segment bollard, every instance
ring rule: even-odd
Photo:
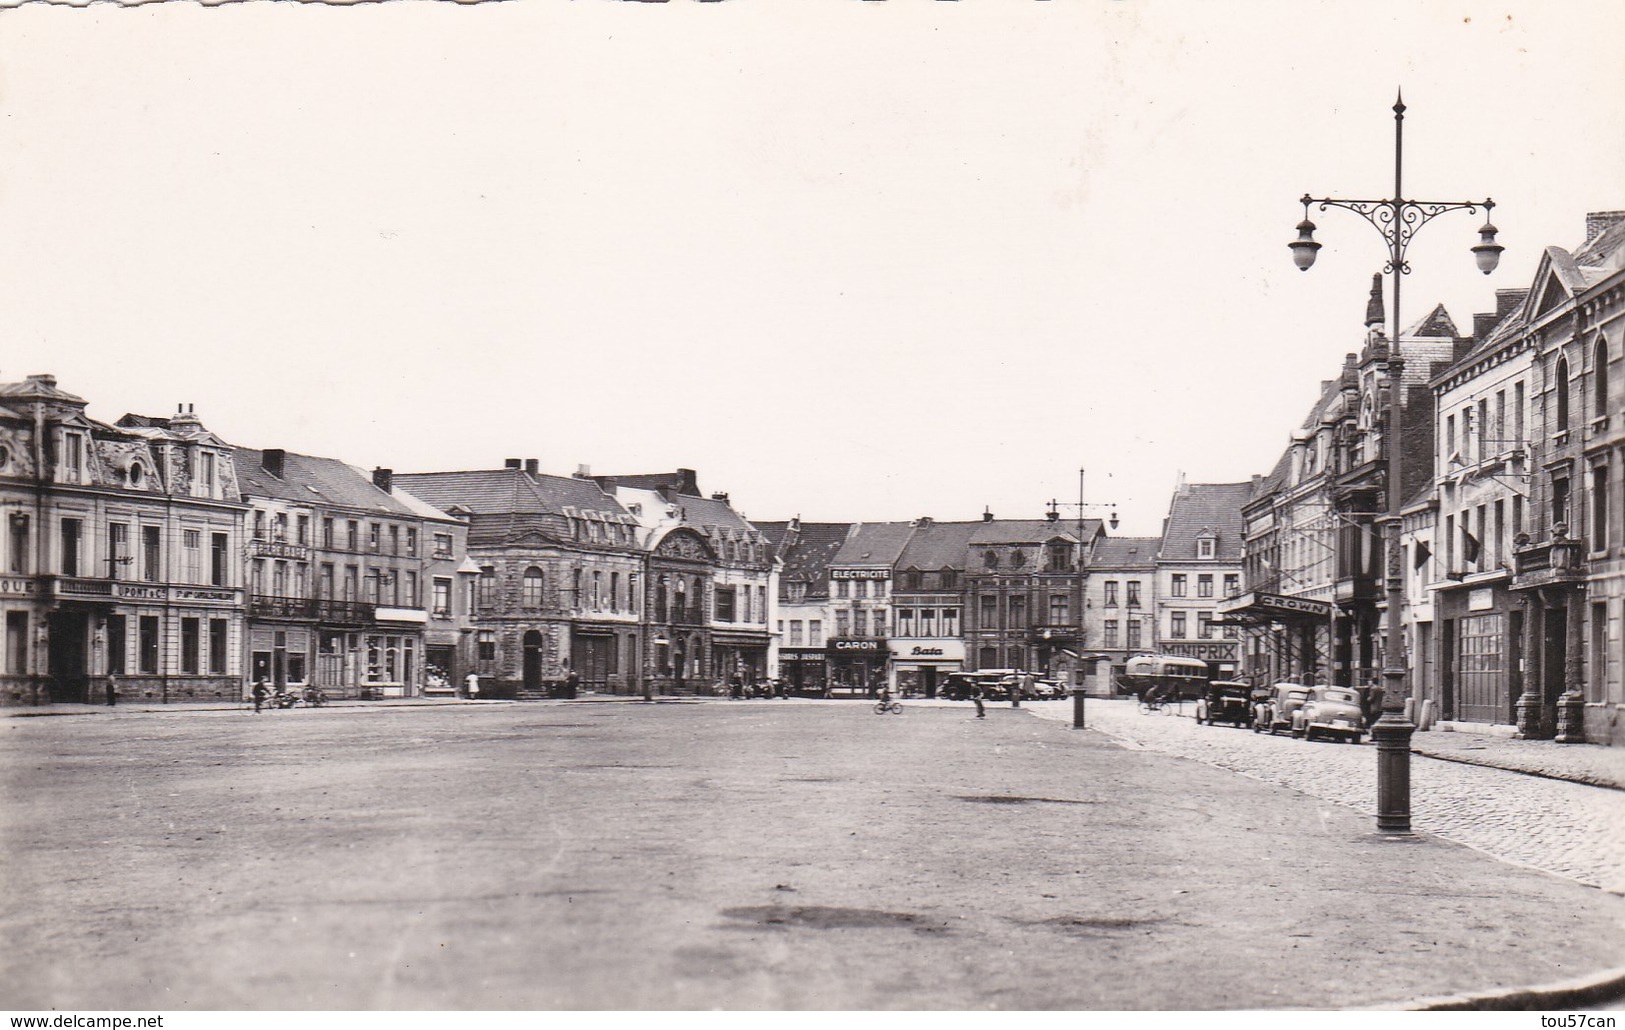
[[[1085,703],[1086,693],[1083,686],[1075,687],[1072,693],[1073,699],[1073,729],[1086,729],[1085,712]]]

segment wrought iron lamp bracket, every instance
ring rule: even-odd
[[[1476,214],[1479,208],[1484,208],[1487,222],[1495,205],[1492,200],[1477,202],[1421,202],[1409,200],[1352,200],[1333,198],[1314,198],[1307,194],[1300,200],[1304,204],[1306,221],[1310,205],[1317,205],[1321,212],[1334,207],[1351,211],[1363,218],[1381,234],[1388,245],[1389,259],[1383,270],[1383,274],[1409,274],[1411,270],[1405,257],[1406,249],[1420,228],[1439,215],[1452,211],[1461,210]]]

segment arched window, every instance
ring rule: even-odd
[[[985,552],[983,557],[984,563],[988,568],[993,568],[997,567],[999,561],[997,552],[990,550]]]
[[[1568,429],[1570,424],[1569,397],[1569,367],[1565,356],[1559,356],[1555,372],[1555,430],[1560,432]]]
[[[525,607],[532,608],[539,608],[543,606],[544,575],[540,569],[534,566],[527,569],[523,575],[522,582],[522,602]]]
[[[1599,335],[1595,345],[1593,359],[1593,418],[1599,418],[1609,413],[1609,384],[1608,349],[1606,337]]]

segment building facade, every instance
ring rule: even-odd
[[[889,638],[892,622],[892,589],[894,569],[912,534],[913,525],[903,522],[855,523],[827,568],[831,592],[830,605],[832,622],[826,647],[830,694],[869,697],[891,683]]]
[[[796,517],[786,522],[759,522],[754,524],[766,537],[779,564],[778,603],[774,612],[773,650],[770,656],[770,674],[778,679],[787,692],[804,696],[823,696],[827,693],[829,656],[825,641],[833,620],[828,566],[845,542],[851,528],[851,523],[807,523]]]
[[[466,524],[467,560],[462,562],[453,552],[437,578],[465,591],[472,639],[470,670],[479,677],[482,697],[536,698],[559,695],[573,683],[580,689],[622,694],[640,694],[646,672],[644,616],[647,566],[638,520],[591,479],[542,474],[537,460],[509,458],[502,469],[406,474],[394,478],[410,493]]]
[[[318,687],[330,697],[371,699],[420,695],[429,679],[429,604],[435,586],[428,573],[436,541],[462,534],[458,521],[400,490],[390,469],[378,468],[370,473],[339,460],[274,449],[236,448],[243,498],[247,503],[248,679],[279,688]]]
[[[1521,691],[1523,612],[1511,590],[1513,541],[1524,529],[1528,488],[1528,450],[1532,351],[1522,327],[1521,309],[1527,290],[1499,290],[1496,312],[1475,316],[1474,344],[1464,357],[1434,378],[1435,448],[1426,465],[1435,472],[1426,495],[1410,499],[1405,520],[1406,628],[1414,697],[1431,704],[1430,715],[1447,720],[1511,725],[1516,721],[1515,702]]]
[[[733,687],[763,683],[769,678],[774,612],[778,591],[777,563],[767,537],[732,507],[728,493],[701,494],[694,469],[679,469],[671,473],[596,477],[594,481],[617,497],[644,529],[649,564],[648,575],[655,607],[649,623],[654,636],[649,654],[658,684],[675,692],[726,692]]]
[[[1588,214],[1586,242],[1573,252],[1549,246],[1542,256],[1522,311],[1522,334],[1531,349],[1533,418],[1527,526],[1515,539],[1513,588],[1523,612],[1521,650],[1525,674],[1513,708],[1521,736],[1625,744],[1625,661],[1622,657],[1621,619],[1625,617],[1625,496],[1621,493],[1625,456],[1621,355],[1625,274],[1625,211]]]
[[[1063,651],[1079,651],[1084,645],[1083,618],[1087,557],[1104,530],[1099,520],[1062,521],[1052,513],[1049,519],[999,521],[989,514],[972,530],[966,562],[966,643],[970,669],[1008,668],[1046,675],[1054,674],[1054,663]]]
[[[1251,496],[1252,483],[1190,484],[1181,483],[1172,498],[1157,559],[1155,601],[1161,653],[1195,658],[1208,663],[1210,679],[1233,680],[1240,672],[1240,635],[1235,624],[1217,617],[1219,602],[1241,595],[1243,528],[1242,509]]]
[[[39,375],[0,386],[0,504],[5,510],[5,552],[0,594],[5,626],[1,689],[7,703],[101,702],[112,688],[120,698],[154,701],[241,699],[244,600],[241,562],[243,516],[230,449],[186,410],[167,420],[126,419],[117,427],[88,418],[85,400],[59,388],[53,376]]]
[[[966,569],[972,537],[981,523],[973,522],[939,523],[929,518],[916,519],[910,538],[900,554],[893,579],[892,610],[892,634],[888,644],[894,689],[906,696],[934,697],[948,674],[968,668],[964,628]]]
[[[1124,672],[1128,657],[1154,652],[1158,649],[1156,612],[1157,558],[1162,542],[1160,537],[1103,537],[1094,544],[1084,587],[1084,645],[1090,654],[1104,656],[1103,668],[1096,668],[1090,693],[1107,694],[1116,693],[1116,677]]]

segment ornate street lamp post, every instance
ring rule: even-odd
[[[1403,452],[1399,442],[1402,409],[1400,337],[1401,277],[1411,271],[1404,253],[1418,230],[1431,219],[1450,210],[1486,211],[1480,242],[1472,248],[1479,269],[1486,275],[1496,268],[1503,247],[1495,241],[1497,229],[1488,221],[1494,202],[1426,202],[1402,199],[1403,100],[1399,96],[1395,104],[1394,198],[1381,200],[1350,200],[1302,196],[1306,216],[1298,226],[1298,239],[1289,244],[1298,269],[1307,271],[1321,245],[1313,239],[1314,223],[1308,218],[1311,203],[1324,210],[1335,206],[1355,212],[1378,230],[1389,248],[1384,272],[1392,275],[1392,295],[1382,447],[1385,455],[1386,605],[1384,623],[1382,715],[1370,730],[1378,752],[1378,833],[1410,834],[1410,741],[1415,728],[1404,708],[1408,691],[1401,616],[1404,593],[1401,541]]]

